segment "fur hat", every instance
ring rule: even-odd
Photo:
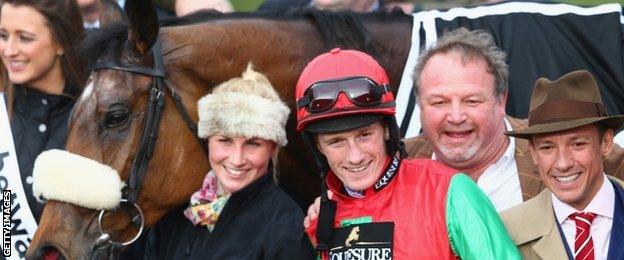
[[[198,110],[199,114],[198,133],[199,137],[206,138],[216,134],[222,134],[249,138],[256,137],[273,141],[280,146],[287,145],[285,126],[290,110],[281,100],[269,81],[264,75],[256,71],[250,63],[241,77],[232,79],[217,86],[212,93],[205,96],[198,101]]]

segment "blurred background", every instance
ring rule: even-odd
[[[414,0],[412,1],[385,1],[388,2],[410,2],[415,4],[421,10],[427,10],[443,8],[449,8],[459,6],[463,6],[476,4],[485,2],[489,1],[469,0]],[[257,9],[265,0],[229,0],[236,11],[252,11]],[[613,0],[561,0],[557,2],[574,4],[579,5],[585,5],[589,6],[593,5],[597,5],[605,3],[618,3],[623,4],[624,0],[617,1]]]

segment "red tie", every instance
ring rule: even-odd
[[[593,241],[591,237],[590,230],[591,224],[593,220],[597,215],[593,213],[577,212],[570,215],[570,219],[575,221],[576,225],[575,246],[574,255],[576,260],[594,260],[594,252]]]

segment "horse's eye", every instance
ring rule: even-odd
[[[109,111],[106,115],[105,119],[104,124],[106,128],[113,128],[118,127],[124,124],[128,120],[129,114],[126,110],[116,110],[112,111]]]

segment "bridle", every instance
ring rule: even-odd
[[[101,234],[94,246],[93,252],[111,245],[111,254],[118,254],[121,248],[136,242],[141,235],[145,225],[145,219],[142,211],[138,204],[138,197],[147,172],[148,164],[153,154],[163,110],[165,106],[165,96],[168,90],[176,105],[177,109],[190,130],[197,139],[203,149],[207,153],[207,144],[197,136],[197,126],[188,113],[175,89],[168,87],[166,83],[166,74],[160,41],[157,39],[151,49],[155,67],[149,67],[141,65],[122,63],[118,50],[112,55],[108,54],[102,59],[97,61],[93,68],[94,71],[108,69],[140,74],[152,77],[153,82],[149,92],[149,97],[142,130],[138,151],[133,160],[130,172],[126,181],[128,185],[123,190],[120,206],[125,205],[134,206],[126,209],[131,218],[131,222],[138,230],[137,234],[130,240],[121,242],[111,240],[109,235],[102,230],[102,220],[106,210],[101,210],[98,217],[98,226]]]

